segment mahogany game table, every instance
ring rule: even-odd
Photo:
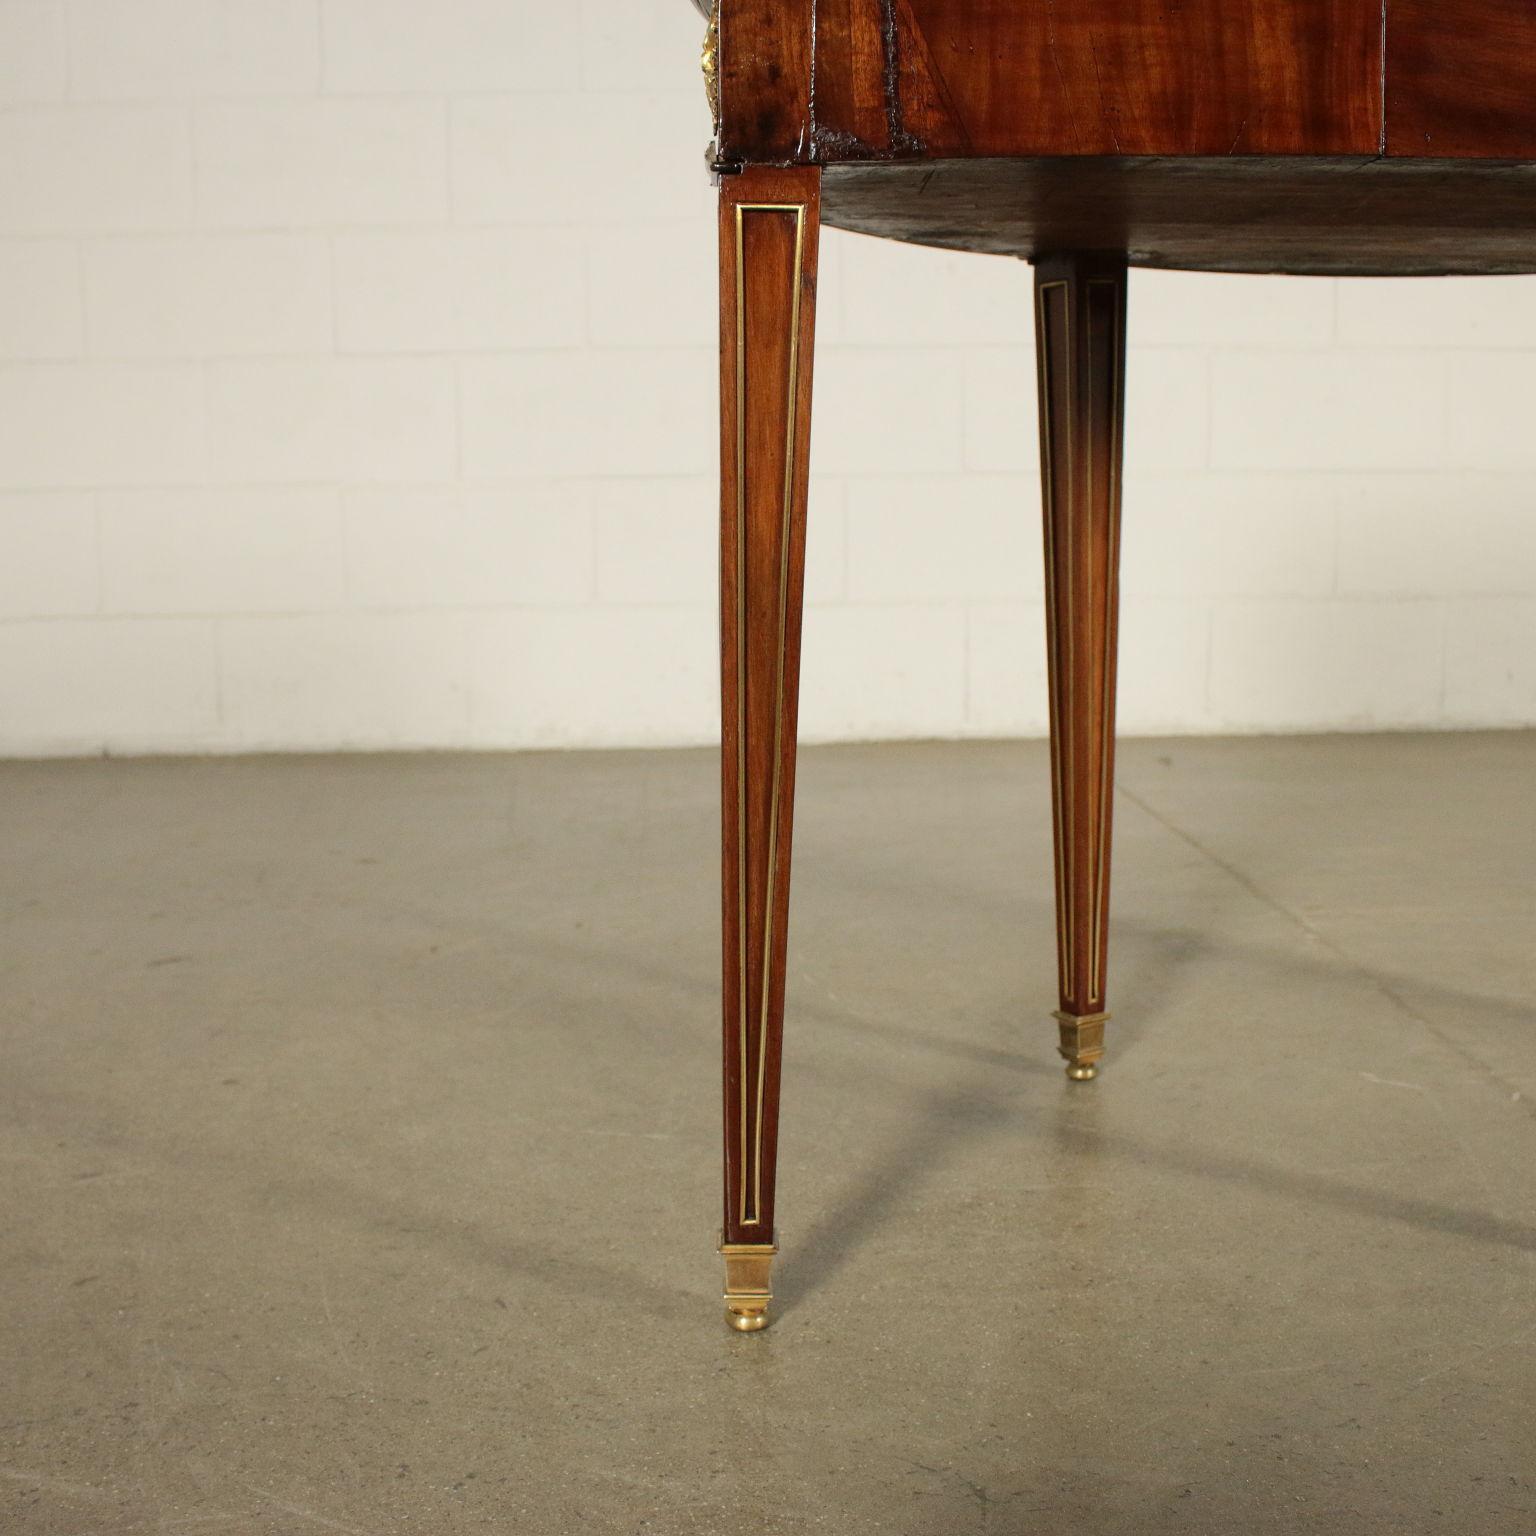
[[[1113,772],[1117,594],[1128,266],[1350,276],[1536,272],[1536,0],[715,0],[703,58],[716,124],[711,159],[719,178],[725,1189],[723,1233],[728,1321],[743,1332],[768,1323],[793,804],[818,237],[821,224],[952,249],[1010,254],[1033,263],[1043,495],[1061,1051],[1073,1081],[1092,1080],[1104,1051]]]

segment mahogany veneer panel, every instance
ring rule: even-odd
[[[804,161],[810,158],[813,0],[717,0],[719,85],[722,120],[718,127],[717,148],[724,158],[767,162]]]
[[[727,1244],[767,1245],[772,1242],[795,765],[818,238],[819,170],[754,168],[722,182],[720,199],[721,443],[721,598],[724,1103],[726,1124],[726,1186],[722,1233]]]
[[[1370,154],[1382,143],[1382,9],[1376,0],[970,0],[722,0],[722,154],[726,159],[821,161],[979,155]]]
[[[815,140],[825,160],[867,155],[1370,153],[1380,148],[1381,14],[1379,0],[1083,0],[816,0]]]
[[[1388,0],[1386,144],[1389,154],[1407,156],[1536,158],[1536,5],[1530,0]]]
[[[1237,158],[1138,158],[965,159],[828,166],[822,180],[822,219],[829,225],[926,244],[1030,257],[1082,250],[1124,250],[1132,265],[1200,270],[1403,275],[1536,272],[1536,165],[1482,161],[1360,158]]]

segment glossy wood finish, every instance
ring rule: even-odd
[[[721,190],[722,612],[726,1303],[734,1327],[754,1331],[766,1322],[773,1225],[798,680],[817,227],[820,219],[872,234],[1035,261],[1056,865],[1060,1037],[1072,1077],[1094,1075],[1106,1017],[1127,266],[1346,274],[1536,272],[1536,0],[717,0],[719,110],[714,149]]]
[[[1385,151],[1394,156],[1536,158],[1536,5],[1527,0],[1391,0],[1388,7]]]
[[[815,7],[815,62],[812,139],[822,160],[898,156],[1342,154],[1377,152],[1381,143],[1381,0],[1184,0],[1066,0],[1022,4],[1017,0],[819,0]]]
[[[720,164],[817,163],[836,173],[825,188],[828,223],[935,244],[1021,254],[1122,244],[1134,263],[1203,269],[1352,274],[1505,273],[1536,271],[1530,184],[1536,161],[1536,5],[1518,0],[1030,0],[720,0],[722,108],[716,147]]]
[[[1378,152],[1382,136],[1382,13],[1380,0],[1062,0],[1023,4],[1016,0],[721,0],[722,156],[741,162],[1034,154],[1337,154]]]
[[[1043,501],[1061,1039],[1062,1055],[1085,1076],[1101,1054],[1105,1011],[1113,782],[1121,471],[1123,440],[1127,270],[1123,255],[1053,256],[1036,264],[1035,312]]]
[[[722,180],[719,209],[721,357],[721,606],[725,1201],[723,1231],[726,1244],[772,1243],[793,806],[819,212],[819,170],[758,168]]]
[[[721,118],[717,126],[716,148],[724,161],[768,163],[812,160],[813,0],[717,0],[719,76]]]
[[[1229,159],[1063,157],[1047,159],[961,159],[829,166],[823,177],[824,220],[830,225],[931,245],[1032,257],[1052,251],[1116,247],[1126,252],[1132,265],[1197,270],[1349,274],[1515,273],[1536,271],[1536,165],[1468,161],[1234,157]]]

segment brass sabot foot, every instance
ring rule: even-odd
[[[1054,1016],[1058,1021],[1060,1033],[1059,1053],[1067,1062],[1067,1075],[1070,1080],[1078,1082],[1092,1081],[1098,1074],[1097,1064],[1104,1054],[1104,1027],[1110,1015],[1103,1012],[1085,1015],[1075,1015],[1058,1010]]]
[[[746,1333],[760,1331],[770,1325],[768,1310],[771,1300],[770,1273],[772,1258],[777,1251],[776,1244],[729,1244],[722,1241],[718,1249],[726,1263],[726,1285],[724,1295],[727,1323],[736,1331]]]

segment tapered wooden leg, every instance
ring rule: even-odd
[[[1058,943],[1060,1051],[1074,1080],[1092,1079],[1103,1051],[1113,783],[1120,497],[1124,404],[1126,261],[1116,254],[1044,257],[1036,262],[1036,323],[1044,525]]]
[[[752,168],[722,179],[720,200],[722,813],[725,1181],[721,1251],[726,1260],[726,1315],[732,1326],[747,1333],[767,1326],[774,1236],[774,1200],[794,782],[819,206],[819,169]]]

